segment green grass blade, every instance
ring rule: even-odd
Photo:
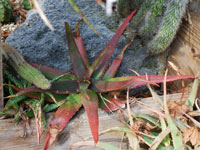
[[[52,111],[56,109],[60,106],[65,103],[65,101],[61,101],[56,104],[48,104],[44,106],[46,107],[43,107],[43,111],[46,113]]]
[[[160,133],[154,140],[151,145],[151,150],[156,150],[161,143],[170,132],[170,128],[169,127],[167,128]]]
[[[161,124],[162,130],[163,131],[167,129],[167,126],[166,122],[162,116],[160,116],[159,119]],[[167,135],[163,141],[163,143],[165,146],[169,146],[171,142],[170,143],[171,139],[169,135]]]
[[[27,97],[25,95],[21,95],[21,96],[10,98],[6,104],[5,108],[8,109],[12,107],[22,101],[26,99]]]
[[[197,96],[199,83],[199,79],[197,78],[196,78],[193,83],[192,89],[188,99],[188,105],[192,107],[193,107],[194,104]]]
[[[157,120],[152,117],[148,115],[142,114],[137,114],[133,116],[137,118],[142,118],[147,120],[155,125],[160,128],[161,128],[161,124],[159,124]]]

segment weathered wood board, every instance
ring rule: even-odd
[[[188,19],[191,21],[183,21],[183,23],[174,41],[170,46],[171,50],[169,55],[168,60],[174,63],[180,70],[181,74],[187,75],[191,74],[196,75],[199,73],[200,73],[200,23],[199,25],[200,20],[200,16],[198,13],[190,12],[190,17],[192,17]],[[169,74],[176,74],[176,72],[168,65],[169,70]]]
[[[41,144],[37,145],[36,129],[34,120],[33,119],[30,124],[32,129],[27,129],[28,133],[27,138],[24,138],[24,123],[16,124],[13,123],[12,119],[7,119],[5,120],[0,120],[0,149],[5,150],[42,150],[45,136],[45,131],[42,135]],[[53,150],[67,150],[75,143],[83,141],[88,140],[92,141],[91,134],[86,113],[84,112],[76,116],[63,131],[59,135],[56,141],[50,149]],[[113,127],[120,126],[124,126],[119,120],[117,113],[108,114],[100,110],[99,111],[100,128],[99,130],[100,132]],[[122,136],[118,135],[112,135],[108,134],[100,135],[100,141],[108,143],[118,147],[120,147],[121,140]],[[131,110],[133,114],[141,114],[139,113],[154,115],[151,111],[141,107],[136,103],[131,103]],[[154,109],[154,110],[159,109],[155,102],[152,98],[144,98],[139,101]],[[83,146],[81,147],[73,146],[71,150],[101,150],[92,146]],[[167,96],[167,101],[174,100],[180,101],[181,94],[173,94]],[[128,150],[128,143],[125,139],[122,144],[122,150]],[[187,100],[189,94],[185,93],[184,100]]]
[[[2,49],[1,40],[0,42],[0,108],[3,108],[3,101],[4,103],[3,98],[3,79],[2,66]],[[0,24],[0,41],[1,39],[1,22]]]

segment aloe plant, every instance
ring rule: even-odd
[[[89,63],[84,45],[83,40],[79,33],[77,24],[76,31],[76,35],[74,36],[70,27],[67,22],[65,23],[67,42],[68,40],[68,51],[73,68],[74,74],[67,73],[54,69],[48,67],[35,64],[31,63],[31,65],[39,69],[48,80],[51,81],[51,87],[48,89],[41,89],[34,85],[27,88],[23,89],[13,86],[14,89],[20,92],[14,96],[20,96],[25,95],[29,97],[39,97],[41,94],[37,92],[52,93],[52,97],[50,95],[49,99],[53,100],[53,96],[60,95],[67,95],[66,102],[62,104],[57,110],[49,124],[49,128],[46,137],[45,142],[44,149],[47,150],[50,144],[55,140],[56,136],[66,125],[69,121],[79,109],[83,106],[88,116],[89,123],[95,144],[98,142],[98,130],[99,126],[98,113],[98,107],[100,107],[108,113],[108,106],[111,111],[117,109],[112,106],[101,102],[103,101],[99,95],[102,93],[106,93],[111,91],[122,90],[129,88],[133,88],[149,84],[153,84],[163,82],[165,76],[159,75],[148,75],[148,81],[146,75],[136,76],[114,77],[121,63],[123,57],[124,49],[120,54],[111,64],[112,65],[108,66],[112,55],[120,37],[125,29],[127,25],[136,11],[133,11],[126,19],[123,23],[117,30],[115,34],[92,64]],[[166,81],[172,81],[180,79],[193,78],[195,77],[191,75],[191,76],[168,76]],[[119,106],[123,106],[119,100],[115,99],[111,99],[110,101]]]

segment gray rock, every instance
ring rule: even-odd
[[[26,21],[19,27],[6,39],[6,43],[7,43],[14,47],[24,56],[27,61],[34,62],[40,64],[45,65],[66,71],[70,71],[71,67],[67,50],[67,44],[65,35],[64,22],[67,21],[73,29],[77,22],[81,19],[79,15],[74,10],[71,6],[67,1],[59,0],[43,0],[41,4],[48,19],[49,19],[55,30],[51,31],[43,22],[36,10],[32,10],[28,13]],[[100,34],[100,36],[96,35],[88,26],[86,23],[82,23],[79,28],[82,36],[83,36],[89,59],[92,62],[111,38],[115,31],[117,26],[124,20],[119,18],[118,16],[106,17],[105,12],[101,7],[97,5],[95,0],[77,0],[76,3],[78,6],[87,17],[93,26]],[[143,74],[146,72],[149,74],[154,74],[159,73],[160,69],[159,57],[154,57],[150,60],[145,48],[139,46],[141,45],[140,40],[135,40],[131,47],[127,49],[121,66],[118,73],[118,76],[130,75],[134,74],[127,69],[131,68]],[[115,51],[113,58],[117,56],[128,41],[125,37],[121,37],[121,38]],[[154,63],[152,69],[144,66],[149,63]]]

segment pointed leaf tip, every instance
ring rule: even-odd
[[[48,132],[46,136],[45,142],[45,146],[46,150],[48,150],[48,146],[54,141],[57,135],[66,125],[69,121],[80,108],[82,105],[80,98],[80,94],[72,94],[68,96],[66,102],[60,107],[58,109],[54,115],[54,116],[50,122],[49,123],[49,127]]]
[[[66,35],[66,36],[68,44],[68,51],[70,58],[73,68],[74,72],[77,77],[86,78],[88,77],[88,69],[82,56],[84,55],[81,55],[76,42],[75,42],[73,34],[71,29],[68,23],[66,22],[65,21]]]
[[[92,65],[90,69],[90,76],[92,73],[92,77],[95,79],[100,79],[103,75],[103,74],[109,63],[111,57],[117,44],[119,39],[124,31],[129,22],[136,11],[135,9],[126,19],[122,24],[117,30],[113,37],[112,38],[104,48],[103,50],[96,59]]]
[[[98,133],[99,127],[98,110],[98,97],[95,92],[89,91],[88,90],[87,95],[88,95],[90,99],[85,98],[83,93],[81,93],[81,100],[83,104],[83,105],[88,117],[90,127],[92,134],[95,144],[97,144],[98,140]]]

